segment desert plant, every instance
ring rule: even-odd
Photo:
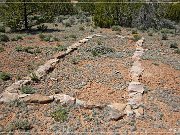
[[[66,121],[68,117],[68,112],[65,108],[61,107],[59,107],[59,108],[55,110],[55,111],[51,113],[51,115],[54,119],[55,121],[62,122]]]
[[[67,49],[67,47],[63,45],[58,45],[55,49],[55,51],[66,51]]]
[[[5,34],[0,34],[0,42],[8,42],[9,41],[9,37]]]
[[[75,65],[78,64],[79,61],[78,58],[72,58],[71,61],[71,63]]]
[[[80,26],[79,29],[80,31],[84,31],[86,29],[82,26]]]
[[[177,49],[178,48],[178,44],[175,42],[176,43],[171,43],[170,45],[170,49],[171,48]]]
[[[45,37],[45,35],[41,33],[40,35],[39,33],[39,37],[42,41]]]
[[[20,45],[19,45],[15,47],[15,50],[18,52],[23,51],[23,47]]]
[[[4,81],[10,80],[11,79],[11,75],[8,73],[4,72],[0,72],[0,79]]]
[[[167,34],[166,33],[162,33],[162,40],[167,40],[168,38]]]
[[[75,39],[77,38],[77,36],[73,34],[68,37]]]
[[[132,32],[132,34],[138,34],[137,30],[135,29],[133,29]]]
[[[4,25],[0,25],[0,32],[5,33],[5,29]]]
[[[5,49],[2,47],[0,47],[0,52],[3,52]]]
[[[112,26],[112,31],[121,31],[121,27],[116,25]]]
[[[30,76],[31,80],[35,82],[39,82],[39,80],[38,76],[34,73],[33,72]]]
[[[49,27],[43,24],[42,24],[38,26],[37,25],[37,29],[40,31],[46,31],[48,28]]]
[[[22,86],[21,90],[20,88],[21,93],[26,94],[33,94],[37,91],[35,89],[30,86]]]
[[[91,52],[93,56],[98,56],[110,53],[114,52],[114,49],[100,45],[98,46],[96,46],[91,49]]]
[[[15,41],[16,41],[24,39],[21,37],[23,36],[18,35],[10,40]]]
[[[135,34],[134,33],[133,38],[132,40],[136,42],[137,41],[141,39],[141,36],[137,34]]]
[[[174,51],[176,54],[180,54],[180,49],[178,48]]]
[[[20,129],[21,130],[26,130],[24,131],[29,130],[31,129],[31,125],[27,119],[23,120],[17,119],[19,120],[16,120],[12,121],[8,127],[7,126],[7,131],[12,131]]]

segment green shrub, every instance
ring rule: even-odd
[[[3,52],[5,49],[2,47],[0,47],[0,52]]]
[[[15,41],[16,41],[24,39],[21,37],[23,36],[18,35],[10,40]]]
[[[114,49],[100,45],[101,46],[96,46],[91,49],[91,52],[93,56],[98,56],[110,53],[114,52]]]
[[[80,31],[84,31],[86,29],[82,26],[80,26],[79,29]]]
[[[40,35],[39,33],[39,37],[42,41],[43,39],[44,41],[45,35],[41,33]]]
[[[34,73],[33,72],[30,76],[31,80],[35,82],[39,82],[39,80],[38,76]]]
[[[65,27],[71,27],[71,23],[70,22],[66,22],[64,23]]]
[[[67,47],[63,45],[58,45],[55,49],[55,51],[66,51],[67,49]]]
[[[175,53],[180,54],[180,49],[178,47],[175,51]]]
[[[77,38],[77,36],[73,34],[68,37],[75,39]]]
[[[167,40],[168,38],[167,34],[166,33],[162,33],[162,40]]]
[[[62,122],[66,121],[68,117],[68,114],[67,110],[61,107],[59,107],[59,108],[55,110],[55,111],[51,113],[51,117],[53,117],[55,121]]]
[[[12,121],[8,127],[7,128],[8,131],[21,130],[26,130],[24,131],[29,130],[31,129],[31,125],[27,119],[23,120],[18,120]]]
[[[136,42],[137,41],[141,39],[141,36],[137,34],[135,34],[134,33],[133,38],[132,40]]]
[[[177,49],[178,48],[178,44],[176,43],[171,43],[170,45],[170,49],[171,48]]]
[[[4,81],[10,80],[11,79],[11,75],[8,73],[4,72],[0,72],[0,79]]]
[[[116,25],[112,26],[112,31],[121,31],[121,27],[119,26],[114,26]]]
[[[40,31],[46,31],[48,27],[49,26],[47,26],[43,24],[42,24],[38,26],[37,25],[37,29]]]
[[[137,30],[135,29],[133,29],[132,32],[132,34],[138,34]]]
[[[5,27],[2,25],[0,25],[0,32],[5,33]]]
[[[18,52],[23,51],[23,47],[20,45],[19,45],[15,47],[15,50]]]
[[[33,94],[37,91],[35,89],[30,86],[22,86],[21,90],[20,88],[21,93],[26,94]]]
[[[9,41],[9,37],[8,36],[4,34],[0,34],[0,42],[8,42]]]
[[[78,58],[72,58],[71,61],[71,63],[75,65],[78,64],[79,61]]]

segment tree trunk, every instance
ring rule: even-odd
[[[28,26],[27,15],[26,4],[26,0],[24,0],[24,24],[25,30],[28,30]]]

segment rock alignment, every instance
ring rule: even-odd
[[[132,58],[134,61],[132,66],[130,70],[130,74],[132,81],[130,82],[127,90],[129,93],[128,105],[126,106],[126,110],[127,116],[132,116],[130,115],[135,114],[136,117],[143,115],[143,107],[142,109],[143,101],[143,96],[144,88],[140,81],[141,79],[142,74],[144,70],[141,64],[141,56],[143,55],[144,51],[144,49],[142,48],[144,40],[143,36],[141,39],[136,42],[135,47],[136,45],[136,50],[133,55]]]
[[[99,37],[103,36],[98,34],[95,34],[88,36],[81,40],[75,43],[68,47],[66,51],[61,52],[54,55],[52,59],[48,60],[44,65],[39,66],[37,70],[36,70],[28,76],[24,78],[21,80],[15,82],[8,87],[6,88],[4,92],[0,94],[0,103],[3,103],[12,101],[24,97],[22,98],[28,99],[25,101],[30,102],[30,98],[29,100],[28,97],[32,98],[37,99],[38,96],[48,100],[48,98],[43,96],[38,95],[34,95],[22,94],[21,95],[20,88],[24,85],[30,84],[33,80],[32,79],[33,76],[37,77],[39,80],[45,76],[54,69],[56,65],[59,61],[59,60],[78,48],[81,45],[85,43],[94,37]],[[32,103],[35,102],[34,103],[38,102],[40,103],[44,103],[44,101],[35,100],[35,101],[32,101]]]

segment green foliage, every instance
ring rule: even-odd
[[[41,49],[40,51],[39,47],[34,47],[36,48],[29,46],[22,47],[24,46],[21,45],[19,45],[15,47],[15,50],[18,52],[24,52],[28,53],[33,54],[41,53]]]
[[[141,36],[137,34],[135,34],[134,33],[133,38],[132,40],[136,42],[137,41],[141,39]]]
[[[15,41],[16,41],[24,39],[23,38],[23,37],[19,35],[18,35],[10,40]]]
[[[2,52],[6,50],[2,47],[0,47],[0,52]]]
[[[5,33],[5,26],[4,25],[0,25],[0,32]]]
[[[166,33],[162,33],[162,40],[167,40],[168,38],[167,34]]]
[[[5,22],[6,26],[10,27],[12,31],[15,31],[25,29],[30,29],[32,26],[37,25],[41,23],[47,22],[51,22],[53,21],[55,16],[62,14],[63,15],[71,14],[75,14],[77,11],[74,7],[72,3],[48,3],[51,2],[59,2],[59,0],[46,0],[42,1],[45,3],[24,3],[27,2],[40,2],[37,0],[25,0],[25,2],[21,0],[6,0],[6,2],[17,2],[15,3],[7,3],[2,6],[0,10],[2,12],[2,16],[1,19]],[[61,0],[61,2],[70,2],[70,0]],[[27,27],[26,25],[27,23]]]
[[[30,76],[31,80],[35,82],[39,82],[39,80],[38,76],[34,73],[33,72]]]
[[[58,45],[55,49],[55,51],[66,51],[67,49],[67,47],[63,45]]]
[[[84,31],[86,29],[82,26],[80,26],[79,29],[80,31]]]
[[[72,34],[68,37],[75,39],[77,39],[77,36],[73,34]]]
[[[47,26],[43,24],[42,24],[38,26],[37,25],[37,29],[40,31],[46,31],[48,27],[49,26]]]
[[[12,121],[8,127],[7,126],[7,131],[14,131],[19,129],[20,130],[26,130],[24,131],[29,130],[31,129],[31,125],[27,119],[23,120],[17,119],[19,120],[16,120]]]
[[[43,41],[49,42],[58,41],[60,40],[56,37],[51,36],[53,35],[49,35],[39,34],[39,38]]]
[[[102,45],[98,46],[95,46],[95,47],[91,49],[91,52],[93,56],[98,56],[110,53],[114,52],[114,49],[107,47],[106,47]]]
[[[170,44],[170,48],[178,49],[176,48],[178,48],[178,44],[175,42]]]
[[[33,94],[37,91],[35,89],[30,86],[22,86],[21,90],[20,88],[21,93],[26,94]]]
[[[135,29],[133,29],[132,32],[132,34],[138,34],[137,30]]]
[[[0,72],[0,79],[4,81],[10,80],[11,79],[11,75],[8,73],[4,72]]]
[[[8,42],[9,41],[9,37],[5,34],[0,34],[0,42]]]
[[[167,10],[165,15],[166,17],[167,18],[171,20],[173,20],[177,22],[180,22],[180,3],[174,3],[166,5],[167,6]]]
[[[121,31],[121,27],[119,26],[114,26],[116,25],[112,26],[112,31]]]
[[[59,108],[55,110],[55,111],[51,113],[51,117],[53,117],[55,121],[61,122],[65,122],[67,120],[68,116],[68,112],[65,108],[61,107],[59,107]]]

